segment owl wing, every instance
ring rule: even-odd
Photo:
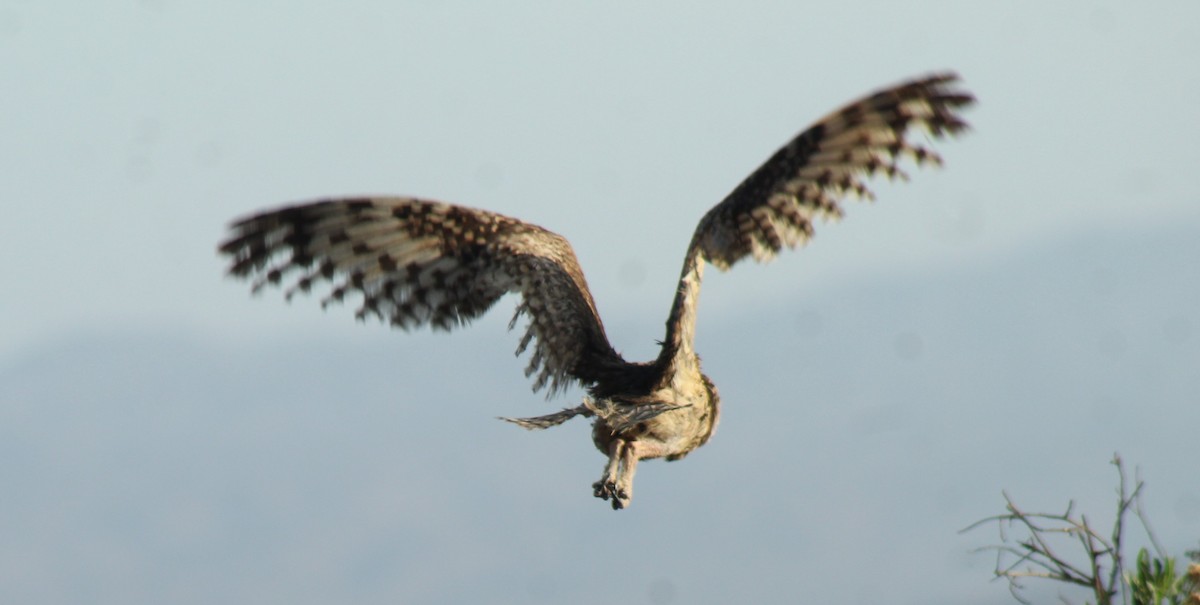
[[[627,364],[611,346],[573,250],[563,237],[537,226],[494,213],[447,204],[407,198],[334,199],[292,206],[247,217],[232,223],[230,236],[218,249],[230,258],[229,275],[253,279],[253,291],[287,282],[286,298],[327,281],[331,288],[322,301],[323,307],[356,292],[362,298],[356,317],[375,316],[403,329],[426,325],[447,330],[481,316],[503,295],[512,291],[521,295],[510,329],[523,313],[530,319],[516,354],[534,344],[526,375],[534,377],[534,391],[549,385],[551,396],[573,380],[589,385]]]
[[[795,248],[812,238],[814,218],[837,219],[844,214],[839,202],[849,194],[862,198],[875,199],[864,180],[877,174],[908,179],[898,163],[907,156],[918,164],[941,164],[941,159],[931,148],[907,139],[914,127],[923,127],[934,139],[959,133],[968,127],[957,111],[975,101],[969,93],[954,89],[958,79],[954,73],[937,74],[879,91],[829,114],[792,139],[701,218],[688,249],[677,295],[672,310],[664,353],[666,357],[689,352],[703,260],[724,271],[747,256],[759,261],[769,260],[784,248]]]
[[[747,256],[762,261],[772,258],[784,247],[793,248],[806,242],[813,234],[813,218],[835,219],[843,216],[839,201],[849,194],[873,200],[874,195],[863,179],[881,173],[891,178],[909,178],[898,164],[907,155],[918,163],[941,164],[941,158],[931,148],[907,140],[911,128],[923,125],[934,138],[963,131],[968,125],[955,112],[974,101],[970,94],[952,89],[958,78],[952,74],[940,74],[882,90],[831,113],[788,142],[700,220],[692,246],[706,260],[723,271]]]

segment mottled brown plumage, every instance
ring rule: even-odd
[[[843,215],[839,203],[847,194],[874,198],[863,179],[877,173],[908,178],[897,165],[904,155],[919,163],[941,161],[932,150],[905,138],[913,127],[923,127],[935,138],[961,131],[967,126],[956,112],[974,101],[968,93],[955,90],[956,75],[940,74],[885,89],[830,114],[789,142],[702,217],[689,246],[659,356],[650,362],[627,362],[610,344],[579,264],[567,239],[537,226],[491,212],[411,198],[373,198],[329,200],[283,208],[237,220],[219,251],[231,257],[230,275],[254,278],[254,290],[289,281],[288,297],[328,281],[331,288],[322,305],[356,292],[362,298],[357,317],[375,316],[403,329],[425,325],[448,330],[482,315],[503,295],[516,292],[521,297],[510,328],[522,314],[530,318],[517,354],[533,345],[526,374],[534,377],[534,391],[548,387],[548,397],[575,381],[589,391],[581,405],[536,418],[505,418],[528,429],[544,429],[578,416],[593,417],[593,442],[609,458],[602,478],[593,485],[594,494],[620,509],[631,502],[633,477],[639,459],[677,460],[708,441],[718,421],[719,397],[693,349],[697,302],[705,261],[724,271],[747,256],[765,262],[783,249],[804,244],[811,237],[815,218],[835,219]]]

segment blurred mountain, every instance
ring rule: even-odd
[[[1200,415],[1200,239],[1183,227],[1154,233],[1111,233],[1043,246],[987,266],[901,275],[766,303],[747,293],[745,309],[702,313],[697,346],[724,399],[722,423],[712,443],[680,463],[653,462],[641,468],[633,508],[615,514],[589,495],[603,464],[581,421],[535,435],[494,420],[495,415],[537,414],[575,401],[578,391],[548,404],[529,392],[503,310],[452,336],[348,327],[345,339],[232,340],[137,326],[83,326],[69,337],[46,343],[0,370],[0,601],[16,603],[406,602],[599,603],[621,598],[653,603],[873,599],[882,593],[899,602],[1009,602],[1005,586],[989,582],[992,560],[967,553],[995,536],[954,532],[1002,508],[1002,487],[1029,508],[1061,509],[1071,497],[1100,524],[1112,521],[1113,451],[1145,470],[1149,511],[1164,542],[1180,551],[1200,538],[1200,486],[1186,478]],[[662,318],[610,318],[624,332],[659,336]]]

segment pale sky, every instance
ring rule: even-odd
[[[0,599],[9,602],[250,602],[611,602],[718,602],[732,594],[785,603],[799,600],[876,601],[877,593],[839,590],[841,564],[885,567],[875,585],[901,602],[1006,601],[1006,593],[955,530],[1000,509],[999,490],[1019,485],[1047,509],[1091,494],[1094,509],[1110,512],[1112,451],[1143,467],[1172,547],[1195,547],[1200,535],[1200,481],[1181,481],[1199,424],[1200,270],[1194,267],[1200,207],[1195,181],[1200,135],[1200,3],[1032,2],[491,3],[429,2],[8,2],[0,5],[0,188],[7,218],[0,242],[0,377],[1,477],[24,490],[0,536],[21,527],[72,528],[0,539]],[[699,350],[728,403],[720,433],[696,458],[643,471],[633,509],[614,515],[587,493],[603,463],[580,426],[542,435],[517,434],[491,417],[548,412],[579,393],[547,404],[521,379],[504,308],[456,335],[403,334],[354,323],[350,308],[321,311],[315,301],[250,296],[245,285],[224,279],[215,248],[231,218],[285,202],[367,193],[429,197],[515,215],[563,234],[574,244],[614,344],[633,360],[653,356],[688,239],[699,217],[787,139],[830,110],[886,84],[950,68],[979,99],[966,137],[937,143],[946,168],[915,171],[909,184],[875,183],[878,203],[853,205],[840,225],[819,225],[814,243],[771,264],[708,274],[698,329]],[[75,469],[116,469],[158,455],[195,466],[159,470],[183,483],[159,493],[151,474],[130,474],[124,486],[90,478],[74,491]],[[346,440],[323,452],[324,406],[336,406]],[[144,494],[128,518],[98,515],[89,498],[123,509],[122,493]],[[151,537],[145,519],[220,537]],[[1064,431],[1014,421],[1024,413],[1052,417]],[[709,481],[716,501],[696,503],[688,488]],[[1032,444],[1017,463],[1002,463],[1013,442]],[[855,352],[858,341],[883,351],[874,365]],[[426,558],[388,558],[393,549],[419,546]],[[348,561],[366,561],[368,580],[346,570]],[[922,543],[935,562],[895,546]],[[416,413],[428,429],[400,436]],[[163,407],[138,408],[140,388]],[[546,462],[581,463],[532,473]],[[657,550],[668,539],[692,551]],[[405,500],[415,484],[428,500]]]

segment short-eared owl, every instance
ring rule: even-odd
[[[490,212],[415,198],[383,197],[323,200],[265,212],[236,221],[219,251],[231,257],[230,275],[254,278],[253,290],[288,281],[287,297],[330,281],[323,305],[354,293],[362,297],[357,317],[374,316],[402,328],[427,325],[448,330],[482,315],[506,292],[521,295],[512,326],[524,314],[529,322],[516,353],[532,348],[526,374],[533,377],[533,390],[549,387],[548,396],[574,382],[586,387],[588,396],[577,406],[542,417],[505,419],[529,429],[548,429],[576,416],[593,417],[592,442],[609,458],[601,479],[593,484],[594,494],[619,509],[630,504],[637,461],[654,458],[679,459],[709,440],[719,420],[718,390],[702,371],[692,344],[698,298],[705,261],[724,271],[747,256],[761,262],[809,240],[815,220],[841,217],[840,201],[847,196],[874,198],[864,179],[876,174],[906,178],[898,163],[906,155],[919,164],[941,160],[927,145],[909,140],[910,130],[919,127],[935,139],[967,128],[957,111],[973,102],[971,94],[955,88],[957,76],[946,72],[878,91],[825,117],[791,140],[701,218],[688,247],[658,358],[648,362],[627,362],[611,345],[575,254],[566,238],[535,225]]]

